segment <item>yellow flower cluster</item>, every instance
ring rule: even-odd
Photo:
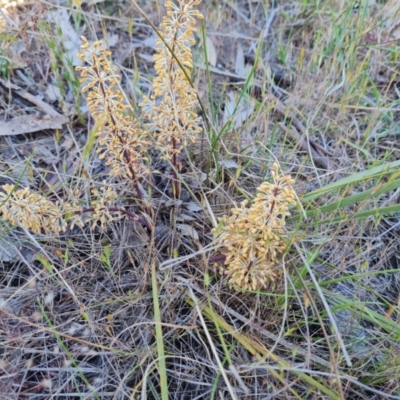
[[[222,218],[222,227],[215,230],[218,242],[224,246],[225,262],[226,267],[223,272],[229,277],[229,283],[236,285],[245,290],[256,290],[262,288],[269,280],[273,280],[275,276],[274,269],[277,258],[287,246],[288,238],[285,232],[285,218],[289,215],[288,206],[296,204],[295,193],[292,187],[294,180],[289,176],[278,177],[278,166],[275,162],[271,173],[274,183],[265,182],[261,184],[253,201],[249,208],[247,201],[242,202],[239,207],[232,208],[232,216]]]
[[[3,185],[0,194],[0,212],[4,220],[9,222],[14,225],[20,224],[26,228],[38,233],[44,232],[48,234],[51,233],[59,234],[61,232],[66,230],[66,223],[63,217],[63,212],[60,204],[56,204],[48,200],[44,197],[38,194],[33,193],[27,188],[15,190],[13,185]]]
[[[158,39],[156,43],[158,47],[154,59],[157,76],[154,80],[154,93],[149,97],[145,97],[141,105],[146,117],[150,120],[149,127],[154,134],[165,159],[172,160],[175,167],[174,157],[182,151],[189,141],[193,143],[197,135],[201,132],[200,119],[194,110],[197,104],[196,91],[191,85],[187,78],[193,66],[192,52],[190,48],[195,42],[193,36],[195,31],[196,17],[202,19],[202,14],[192,8],[199,4],[202,0],[179,0],[177,6],[171,1],[166,2],[167,15],[163,19],[160,29],[163,40]]]
[[[87,105],[96,123],[96,134],[99,138],[99,144],[103,147],[98,151],[102,153],[100,158],[107,158],[106,164],[111,166],[110,175],[115,176],[121,176],[129,178],[135,182],[147,172],[145,155],[146,149],[151,143],[148,139],[146,132],[142,130],[137,120],[128,114],[129,107],[126,103],[122,92],[118,89],[120,79],[110,59],[111,52],[105,49],[102,41],[97,41],[90,45],[87,39],[83,37],[84,43],[78,56],[80,60],[85,62],[89,66],[80,66],[75,69],[81,73],[81,83],[86,83],[81,92],[88,92]]]

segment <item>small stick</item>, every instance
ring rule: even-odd
[[[327,158],[320,155],[313,147],[311,142],[309,146],[306,142],[296,130],[287,128],[283,123],[278,123],[278,126],[290,136],[294,140],[298,141],[300,149],[309,153],[312,158],[316,164],[325,169],[328,169],[329,163]]]
[[[116,207],[105,207],[102,209],[106,209],[111,212],[119,212],[126,215],[133,220],[150,229],[151,228],[146,220],[136,214],[130,212],[124,209]],[[92,212],[96,209],[92,207],[88,208],[85,208],[81,210],[75,212],[75,214],[81,215],[82,214]]]
[[[23,98],[36,106],[45,113],[52,117],[59,118],[61,123],[65,123],[69,121],[67,117],[59,113],[52,107],[43,101],[39,99],[25,90],[18,86],[0,78],[0,84],[4,87],[15,92],[19,96]]]

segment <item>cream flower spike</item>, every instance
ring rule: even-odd
[[[87,104],[96,124],[96,135],[99,139],[101,158],[106,158],[106,165],[111,166],[110,175],[118,177],[125,177],[136,183],[138,179],[148,172],[146,164],[147,159],[145,156],[147,149],[151,144],[146,132],[142,130],[138,121],[129,115],[130,106],[126,103],[124,95],[119,89],[120,78],[110,58],[111,52],[105,48],[102,41],[96,41],[91,45],[86,38],[82,37],[83,43],[78,58],[88,65],[76,67],[81,76],[80,81],[83,85],[82,92],[88,92]]]
[[[265,286],[269,280],[273,280],[276,275],[274,271],[277,259],[287,246],[289,239],[285,231],[285,218],[290,215],[288,206],[296,204],[296,195],[292,187],[294,180],[289,176],[278,177],[278,166],[275,162],[271,173],[274,183],[265,182],[260,185],[253,201],[249,208],[246,201],[232,209],[232,215],[221,219],[222,226],[214,230],[217,242],[223,246],[223,252],[226,258],[223,273],[227,275],[230,284],[235,285],[244,290],[256,290]]]
[[[61,232],[66,230],[67,225],[64,219],[62,208],[59,204],[55,204],[44,197],[38,194],[32,192],[27,188],[15,190],[13,185],[2,185],[0,195],[0,213],[3,219],[16,226],[20,224],[27,229],[31,230],[36,233],[40,233],[43,231],[48,234],[51,233],[59,234]]]
[[[193,142],[201,131],[200,119],[194,111],[198,103],[195,89],[191,85],[186,76],[190,74],[193,64],[193,59],[190,46],[194,44],[193,34],[196,30],[195,25],[197,20],[204,17],[196,10],[192,8],[199,4],[200,0],[179,0],[177,6],[171,1],[166,2],[167,16],[164,17],[160,28],[160,32],[164,40],[158,39],[156,53],[153,58],[155,62],[155,68],[157,75],[154,81],[154,93],[149,97],[145,97],[141,105],[144,114],[151,121],[148,125],[155,136],[159,147],[165,159],[171,160],[176,167],[176,157],[189,142]]]

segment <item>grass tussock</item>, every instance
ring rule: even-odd
[[[0,391],[10,398],[117,399],[321,398],[332,399],[396,398],[400,397],[399,300],[400,165],[399,156],[398,29],[400,10],[396,2],[361,2],[357,5],[334,1],[221,2],[179,1],[103,3],[75,2],[62,8],[43,2],[2,5],[0,0],[0,115]]]

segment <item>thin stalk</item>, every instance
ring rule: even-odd
[[[179,199],[180,195],[180,184],[177,171],[178,171],[177,159],[177,155],[174,151],[172,158],[173,170],[173,196],[175,199]],[[174,136],[172,138],[172,145],[174,150],[176,149],[176,140]]]
[[[105,207],[101,209],[103,210],[107,210],[111,212],[119,212],[127,216],[133,220],[139,223],[143,226],[149,228],[151,228],[146,220],[143,218],[122,208],[114,207]],[[92,212],[96,210],[92,207],[88,208],[85,208],[81,210],[75,212],[75,214],[81,215],[82,214]]]
[[[137,194],[138,199],[141,201],[142,206],[145,210],[151,217],[153,214],[153,210],[143,203],[143,198],[134,169],[132,167],[132,159],[131,154],[129,150],[125,150],[123,154],[126,163],[128,167],[129,171],[131,175],[131,180]],[[96,60],[94,57],[93,62],[93,69],[98,77],[99,85],[101,91],[104,99],[107,99],[106,89],[101,79],[100,69],[96,66]],[[107,105],[106,111],[110,118],[113,127],[117,127],[117,123],[113,115],[113,111],[110,107],[110,105]],[[124,145],[123,139],[118,135],[114,135],[121,144]]]
[[[124,152],[124,156],[125,160],[127,163],[130,173],[132,177],[132,183],[137,193],[137,196],[140,201],[143,201],[143,196],[141,192],[135,172],[132,167],[131,164],[131,156],[129,150],[125,150]],[[118,137],[122,143],[122,139]]]
[[[156,270],[156,263],[154,262],[151,269],[152,273],[152,289],[154,309],[155,330],[156,334],[156,340],[158,357],[159,371],[160,380],[161,398],[163,400],[169,400],[168,388],[167,375],[166,359],[164,345],[165,337],[164,339],[162,328],[162,319],[160,309]]]

